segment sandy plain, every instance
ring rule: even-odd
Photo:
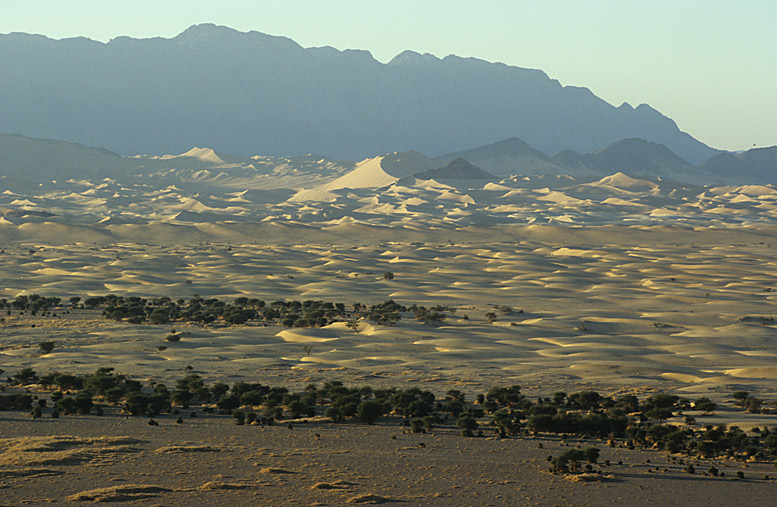
[[[531,505],[771,505],[775,481],[762,478],[775,473],[772,466],[707,460],[693,461],[699,471],[715,465],[726,477],[713,477],[683,472],[685,462],[658,452],[608,448],[604,442],[568,442],[544,438],[523,439],[463,438],[455,429],[441,429],[425,434],[406,433],[396,424],[379,423],[374,426],[317,424],[272,427],[236,426],[224,417],[187,419],[183,425],[175,425],[173,416],[157,418],[159,426],[149,427],[143,418],[126,418],[108,413],[104,417],[80,416],[34,421],[1,413],[4,437],[0,439],[0,496],[2,505],[105,502],[109,504],[174,505],[315,505],[377,504],[418,506]],[[573,482],[546,472],[546,455],[556,455],[572,446],[593,445],[602,446],[601,462],[610,460],[602,469],[609,479],[590,483]],[[732,479],[739,470],[744,471],[746,480]]]

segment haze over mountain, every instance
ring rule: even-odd
[[[640,138],[665,145],[688,162],[699,163],[717,152],[678,129],[674,122],[647,105],[614,107],[584,88],[561,85],[543,72],[450,55],[442,59],[407,51],[383,65],[365,51],[302,47],[290,39],[206,24],[192,27],[172,39],[134,39],[120,36],[106,44],[82,38],[54,40],[41,36],[15,33],[0,36],[0,90],[0,132],[67,140],[108,149],[125,155],[183,152],[194,146],[207,146],[221,152],[244,156],[260,153],[273,156],[321,153],[334,158],[355,160],[381,153],[414,150],[434,156],[517,136],[547,156],[568,149],[584,154],[625,138]]]
[[[739,154],[721,153],[694,167],[662,145],[638,139],[624,139],[584,155],[567,149],[549,158],[520,139],[512,138],[476,148],[432,158],[413,150],[368,158],[357,164],[314,155],[291,157],[275,157],[264,155],[238,157],[202,147],[191,148],[179,155],[140,155],[125,157],[106,150],[64,141],[31,138],[16,134],[0,134],[0,176],[7,188],[34,188],[45,182],[105,178],[123,180],[146,176],[153,177],[159,184],[179,185],[191,182],[201,186],[208,184],[263,191],[281,188],[295,190],[323,185],[318,190],[327,191],[343,188],[378,188],[408,178],[456,181],[456,186],[515,176],[544,176],[581,181],[591,181],[619,172],[641,178],[658,178],[697,185],[722,184],[773,184],[777,182],[777,147],[750,150]]]
[[[316,234],[351,237],[354,227],[365,227],[385,235],[412,234],[420,237],[433,231],[467,231],[520,225],[553,224],[594,226],[623,224],[643,226],[669,225],[734,227],[777,224],[777,191],[774,184],[777,150],[753,150],[732,157],[749,167],[748,171],[709,173],[680,159],[664,146],[640,140],[623,140],[588,154],[564,153],[550,160],[516,138],[469,151],[434,159],[413,151],[374,156],[355,164],[314,156],[278,158],[261,155],[240,158],[198,146],[178,155],[123,157],[107,151],[67,142],[33,139],[17,135],[0,135],[0,233],[8,240],[36,241],[55,236],[62,241],[109,242],[136,237],[164,241],[173,236],[189,243],[238,236],[247,241],[262,237],[305,237]],[[480,167],[477,162],[500,160],[499,176]],[[702,164],[715,166],[717,157]]]

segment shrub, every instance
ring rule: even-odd
[[[218,400],[216,404],[219,409],[223,412],[227,414],[231,414],[233,410],[240,406],[240,398],[236,395],[225,395]]]
[[[473,430],[478,429],[478,424],[476,419],[470,414],[465,412],[460,415],[457,419],[457,426],[462,429],[463,436],[468,437],[473,437]]]
[[[312,416],[315,415],[315,407],[310,407],[305,404],[299,400],[294,400],[289,403],[288,407],[290,414],[291,418],[296,419],[304,415]]]
[[[333,423],[341,423],[344,419],[344,415],[342,411],[339,407],[335,406],[330,406],[325,410],[325,415],[331,419]]]
[[[569,449],[558,456],[551,458],[551,471],[554,473],[566,473],[579,471],[579,463],[586,459],[585,452],[579,449]]]
[[[75,375],[65,374],[56,374],[53,379],[53,384],[58,386],[61,390],[79,390],[83,388],[84,381],[83,377]]]
[[[56,407],[62,414],[67,415],[77,413],[84,415],[89,414],[93,406],[92,399],[90,395],[84,393],[80,393],[74,397],[67,396],[62,398],[56,402]]]
[[[264,400],[265,396],[263,392],[258,390],[252,390],[243,393],[240,397],[240,403],[243,405],[256,406],[261,404]]]
[[[23,385],[27,385],[38,381],[40,379],[36,373],[32,368],[26,367],[21,370],[15,375],[12,377],[18,384]]]
[[[703,412],[703,415],[711,415],[716,408],[717,407],[715,403],[707,397],[699,397],[694,403],[694,408]]]
[[[372,424],[383,414],[383,407],[381,403],[371,400],[365,400],[358,404],[356,411],[356,415],[359,420],[367,424]]]
[[[12,394],[10,395],[0,395],[0,411],[5,410],[31,410],[33,400],[31,395],[27,394]]]
[[[234,418],[236,426],[237,425],[244,425],[245,423],[245,413],[239,410],[235,410],[232,414],[233,419]]]
[[[79,414],[85,415],[89,414],[94,405],[92,399],[91,395],[84,393],[79,393],[75,398],[74,406],[76,410]]]
[[[125,408],[134,415],[146,415],[150,416],[157,415],[163,411],[170,408],[170,401],[167,395],[160,393],[147,394],[136,391],[128,394],[125,399]]]
[[[589,447],[583,450],[586,461],[590,463],[597,463],[600,455],[600,449],[593,447]]]
[[[40,342],[38,345],[40,351],[42,355],[48,354],[52,352],[55,346],[55,342],[51,341],[43,341],[45,342]]]
[[[502,409],[494,414],[493,423],[498,429],[500,437],[504,438],[509,435],[516,434],[521,428],[520,418],[517,414],[513,414],[504,409]]]

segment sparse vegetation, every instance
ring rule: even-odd
[[[51,353],[54,350],[55,346],[55,342],[51,341],[43,341],[38,344],[39,349],[40,351],[43,355]]]
[[[320,386],[310,384],[300,392],[248,382],[206,384],[198,374],[188,372],[170,389],[162,383],[143,384],[114,372],[112,368],[100,368],[91,374],[79,375],[56,372],[40,375],[30,368],[24,368],[7,380],[18,389],[32,387],[50,396],[51,407],[43,397],[36,401],[30,393],[22,392],[0,395],[0,410],[24,410],[37,419],[49,413],[52,418],[74,414],[104,413],[103,406],[113,406],[117,410],[134,416],[153,417],[197,405],[203,413],[217,411],[232,417],[237,424],[268,425],[287,417],[294,419],[327,416],[334,424],[349,420],[372,425],[382,418],[400,420],[411,432],[424,433],[440,428],[458,428],[465,437],[476,437],[490,432],[502,438],[533,435],[607,439],[612,445],[619,440],[624,448],[652,448],[704,459],[726,458],[777,462],[777,429],[755,429],[750,436],[736,426],[710,425],[695,427],[685,424],[682,411],[692,408],[708,413],[718,405],[705,397],[694,402],[671,394],[657,393],[640,400],[634,394],[608,398],[594,391],[556,392],[551,397],[527,398],[518,386],[495,386],[469,403],[462,391],[450,390],[439,400],[432,392],[415,387],[404,389],[391,388],[349,387],[338,381],[329,381]],[[599,457],[599,448],[591,447],[584,449],[573,449],[549,459],[552,471],[559,473],[581,471],[582,462],[596,464]],[[747,411],[750,395],[736,393],[734,397],[738,406]],[[677,419],[668,425],[667,419]]]

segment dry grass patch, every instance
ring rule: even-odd
[[[25,478],[42,477],[62,475],[66,472],[54,469],[36,468],[25,468],[23,469],[18,469],[0,470],[0,479],[13,478]]]
[[[394,502],[399,501],[392,499],[373,494],[364,494],[347,499],[346,503],[367,504],[378,504]]]
[[[310,489],[317,490],[337,490],[348,489],[356,484],[341,480],[330,483],[321,482],[313,485]]]
[[[0,466],[6,467],[11,466],[58,465],[73,465],[96,461],[103,461],[116,455],[140,451],[131,445],[143,442],[142,441],[126,437],[103,437],[85,438],[63,435],[61,436],[35,437],[23,437],[0,439]]]
[[[292,474],[297,472],[281,468],[265,467],[267,468],[262,468],[260,471],[261,474],[277,475],[284,474]]]
[[[161,447],[155,450],[155,452],[172,454],[179,453],[189,453],[212,452],[221,452],[222,449],[206,445],[191,445],[185,444],[183,445],[173,445]]]
[[[580,474],[568,474],[564,476],[565,479],[572,482],[580,482],[584,483],[591,482],[600,482],[612,479],[614,479],[614,475],[608,475],[592,473],[584,473]]]
[[[242,483],[230,483],[218,481],[210,481],[198,487],[201,490],[230,490],[247,489],[253,487],[254,485]]]
[[[116,502],[122,502],[133,501],[155,497],[160,493],[171,492],[171,489],[150,485],[144,485],[130,484],[105,488],[101,488],[79,492],[68,496],[65,500],[72,501]]]

